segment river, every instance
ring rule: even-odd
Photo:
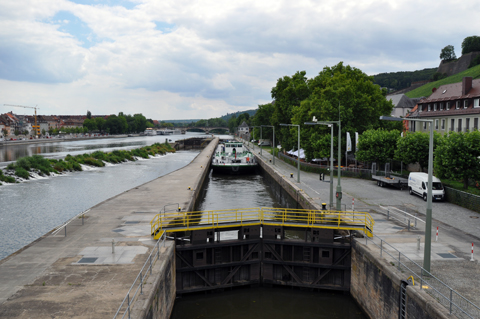
[[[199,151],[179,151],[147,160],[141,159],[137,161],[114,165],[109,164],[101,168],[88,168],[81,172],[71,172],[57,176],[33,179],[22,183],[12,184],[5,183],[0,186],[0,260],[27,245],[81,212],[109,198],[183,167],[192,161]],[[166,138],[173,140],[186,138],[200,135],[196,132],[184,135],[170,136],[149,136],[75,141],[22,145],[16,145],[15,150],[10,153],[17,159],[23,156],[39,154],[48,158],[62,158],[69,154],[91,153],[98,150],[105,151],[111,151],[115,149],[131,149],[159,142],[164,143]],[[0,148],[4,155],[11,151]],[[226,139],[230,136],[219,136]]]

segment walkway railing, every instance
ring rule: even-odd
[[[368,236],[372,236],[374,221],[368,212],[348,211],[322,210],[308,210],[277,208],[264,208],[248,208],[223,210],[166,213],[155,216],[151,223],[151,234],[157,238],[162,231],[172,232],[177,231],[187,231],[195,229],[225,228],[246,225],[269,225],[318,228],[331,229],[354,230],[361,231]]]
[[[131,310],[134,304],[137,299],[139,293],[143,295],[143,287],[147,276],[152,274],[152,269],[159,257],[160,253],[160,247],[165,245],[166,234],[163,231],[160,238],[157,242],[136,278],[135,280],[122,302],[113,318],[115,319],[119,314],[123,313],[122,319],[126,317],[126,318],[130,319]]]
[[[453,314],[459,318],[480,318],[480,307],[474,304],[463,296],[426,270],[421,266],[406,256],[394,247],[379,237],[374,235],[373,238],[365,237],[365,244],[372,243],[380,249],[380,256],[383,256],[384,253],[391,257],[398,268],[406,278],[413,276],[414,282],[419,284],[420,289],[423,289],[434,298],[448,310],[450,314]],[[387,247],[394,252],[384,248]],[[361,242],[361,239],[356,240]],[[375,242],[377,240],[381,243]]]

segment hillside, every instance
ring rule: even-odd
[[[414,98],[427,97],[432,94],[432,89],[437,88],[442,85],[454,83],[461,82],[464,77],[468,76],[476,79],[480,78],[480,65],[471,68],[464,71],[448,77],[437,81],[428,83],[405,94],[408,98]]]
[[[410,87],[413,82],[424,81],[430,80],[436,72],[437,68],[426,68],[426,69],[414,71],[406,71],[386,73],[381,73],[373,76],[374,80],[374,83],[391,90],[396,91]]]

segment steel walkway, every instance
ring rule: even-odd
[[[263,225],[301,227],[346,230],[354,230],[363,232],[367,237],[372,237],[374,221],[368,212],[346,211],[320,210],[309,210],[261,207],[262,208],[248,208],[224,210],[163,213],[156,215],[151,222],[151,234],[156,239],[160,238],[163,232],[174,232],[204,229],[215,229],[228,228],[247,225]]]

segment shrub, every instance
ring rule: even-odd
[[[25,169],[21,167],[16,167],[15,170],[15,175],[17,175],[17,176],[25,179],[29,179],[30,176],[28,171]]]
[[[18,159],[16,163],[16,166],[22,168],[27,171],[29,171],[31,169],[31,165],[27,158],[25,157]]]
[[[14,170],[16,166],[15,163],[10,163],[9,165],[8,163],[7,169],[9,169]]]

